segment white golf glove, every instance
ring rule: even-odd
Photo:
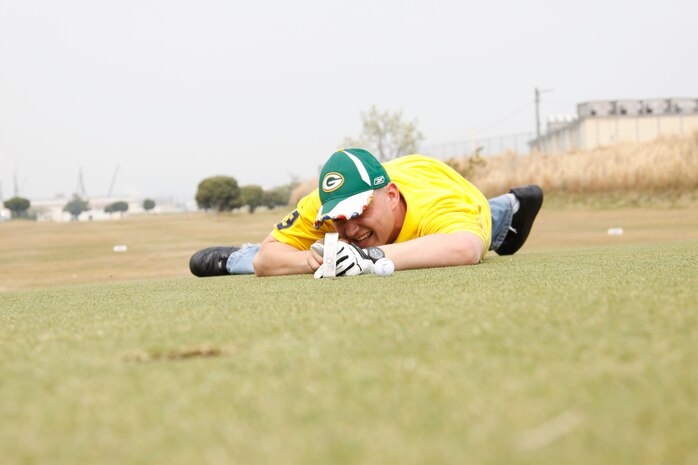
[[[365,251],[356,245],[342,242],[339,242],[336,261],[337,267],[337,276],[353,276],[363,274],[368,274],[373,273],[373,262]]]
[[[364,249],[362,249],[355,245],[340,241],[337,248],[336,263],[336,276],[353,276],[363,274],[369,274],[374,272],[373,266],[374,260],[371,259]],[[323,245],[319,243],[315,243],[311,247],[318,255],[323,255],[324,249]],[[323,273],[324,267],[321,266],[314,274],[315,279],[324,278]]]

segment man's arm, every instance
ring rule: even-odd
[[[380,246],[384,250],[386,257],[393,261],[396,270],[427,268],[476,264],[480,262],[485,246],[483,242],[477,235],[467,232],[455,232],[457,233],[428,235],[408,241]]]
[[[484,251],[484,244],[480,238],[474,234],[467,232],[456,233],[430,235],[404,242],[379,246],[384,250],[386,257],[392,260],[396,270],[400,270],[465,265],[479,264]],[[271,276],[314,273],[322,264],[322,257],[311,250],[300,250],[292,246],[279,242],[270,235],[262,242],[260,250],[254,258],[254,268],[257,276]]]
[[[278,241],[269,234],[261,244],[260,251],[256,254],[253,264],[256,276],[271,276],[314,273],[322,263],[322,257],[311,250],[300,250],[290,245]]]

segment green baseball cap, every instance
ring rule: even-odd
[[[327,219],[352,219],[362,214],[371,201],[374,190],[384,187],[390,183],[390,178],[381,163],[368,151],[356,148],[340,150],[332,154],[321,170],[319,181],[319,194],[322,205],[318,213],[315,223],[315,228],[320,228]]]

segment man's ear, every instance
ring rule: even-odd
[[[391,208],[395,208],[399,204],[400,200],[400,193],[398,189],[396,183],[390,182],[387,187],[387,193]]]

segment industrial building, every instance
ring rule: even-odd
[[[528,143],[531,152],[554,153],[591,149],[626,142],[641,142],[650,141],[664,135],[687,134],[698,129],[698,98],[667,98],[668,99],[622,100],[611,100],[584,102],[577,105],[577,115],[573,117],[553,117],[548,120],[546,133]]]

